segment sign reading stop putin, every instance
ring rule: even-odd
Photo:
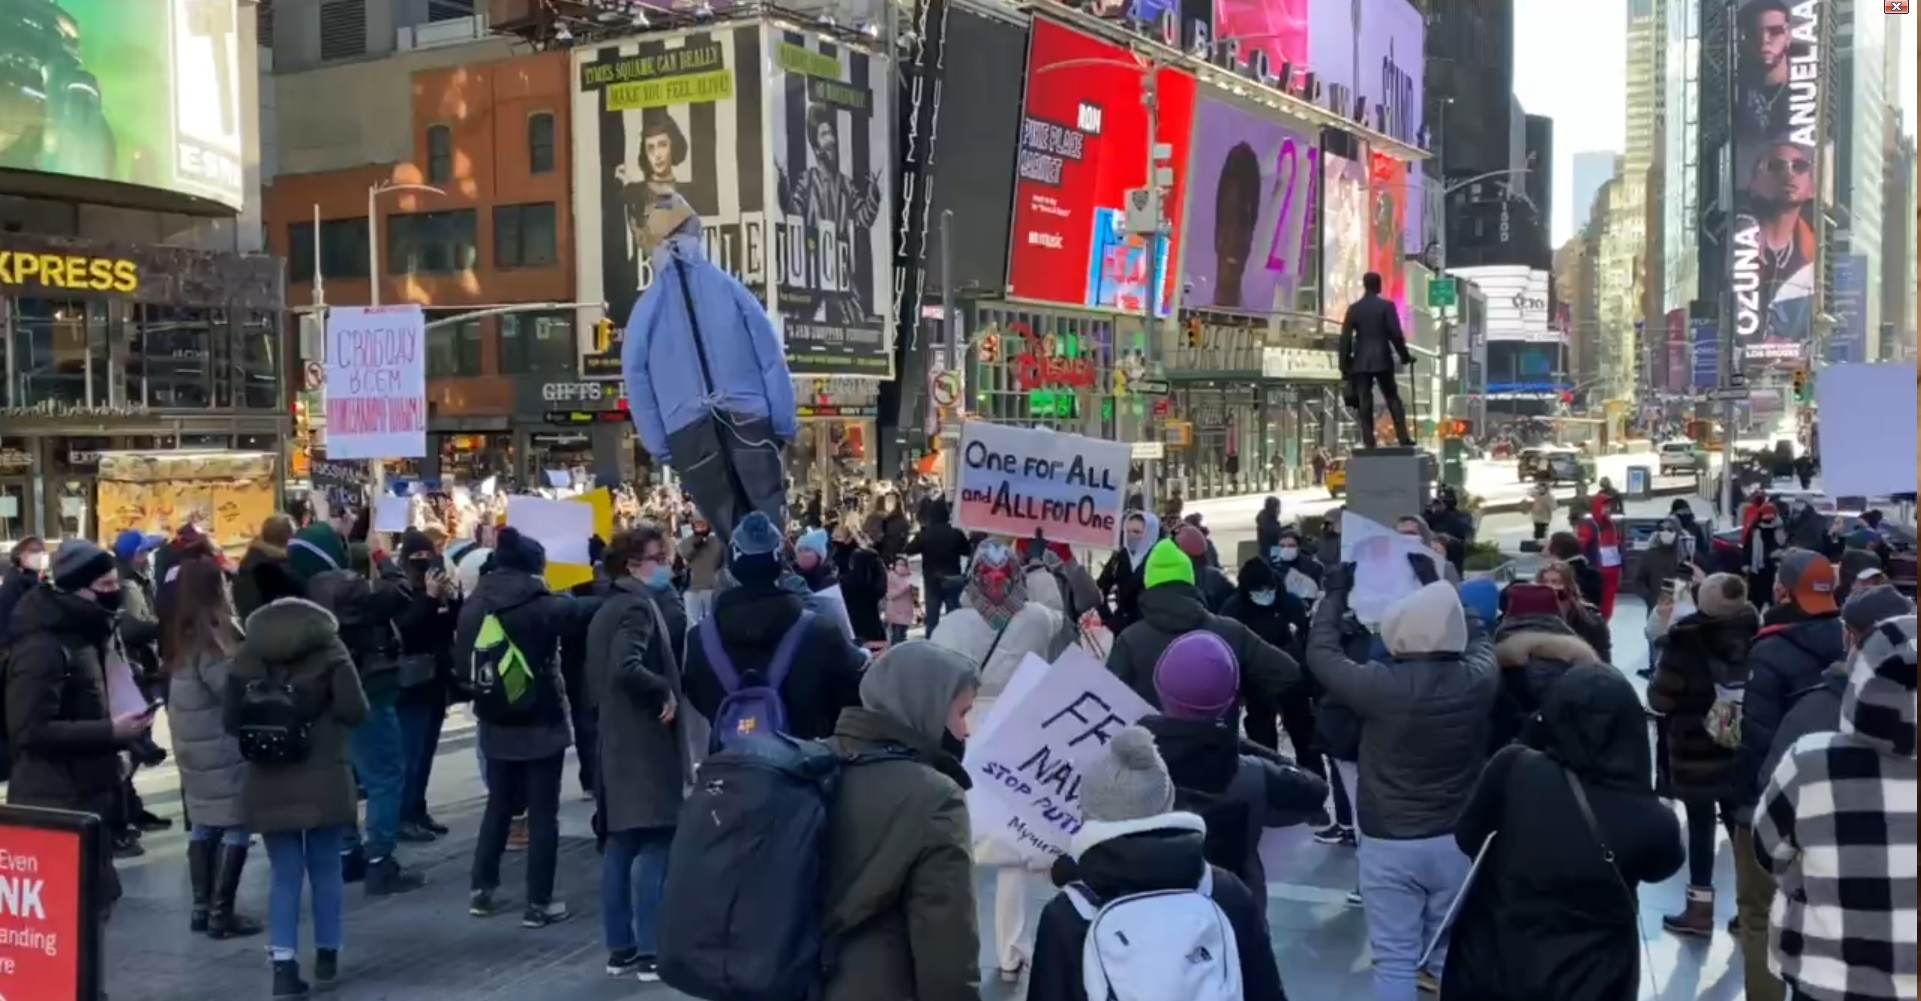
[[[326,445],[329,459],[375,459],[420,458],[426,455],[426,428],[428,413],[425,386],[425,317],[420,305],[329,308],[326,334],[325,383]]]
[[[101,995],[99,873],[104,863],[98,818],[83,814],[8,806],[0,808],[0,1001],[96,1001]]]

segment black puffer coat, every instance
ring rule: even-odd
[[[1703,726],[1716,697],[1715,684],[1742,685],[1747,681],[1749,648],[1759,628],[1759,617],[1746,605],[1740,615],[1718,619],[1696,611],[1671,625],[1647,692],[1648,708],[1662,715],[1672,792],[1679,799],[1716,801],[1728,798],[1733,791],[1731,778],[1737,750],[1715,743]]]
[[[1591,645],[1582,640],[1566,622],[1553,616],[1523,616],[1503,621],[1495,634],[1495,656],[1501,670],[1501,692],[1494,708],[1488,744],[1490,754],[1518,740],[1538,748],[1542,741],[1537,717],[1549,687],[1574,666],[1605,663]]]
[[[8,736],[14,759],[6,800],[11,804],[71,810],[101,816],[108,830],[117,830],[121,808],[120,753],[124,745],[114,737],[104,668],[114,629],[114,614],[83,598],[42,585],[25,590],[13,610],[14,638],[6,675],[6,709]]]

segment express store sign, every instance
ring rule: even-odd
[[[1147,114],[1141,98],[1144,70],[1131,68],[1137,61],[1122,47],[1037,17],[1031,33],[1007,283],[1012,296],[1046,302],[1143,312],[1151,297],[1160,316],[1168,313],[1173,290],[1167,262],[1177,258],[1196,85],[1193,77],[1174,69],[1158,70],[1158,141],[1171,145],[1174,182],[1164,193],[1166,238],[1154,241],[1124,233],[1125,193],[1147,185]]]

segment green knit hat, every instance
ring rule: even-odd
[[[333,527],[325,522],[314,522],[298,532],[289,548],[288,561],[290,571],[303,582],[325,571],[348,569],[349,557],[347,546]]]
[[[1194,564],[1192,558],[1180,550],[1172,540],[1160,540],[1151,549],[1145,564],[1144,581],[1146,587],[1151,588],[1170,583],[1195,584]]]

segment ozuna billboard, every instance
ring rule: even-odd
[[[1736,200],[1731,237],[1730,276],[1734,297],[1734,334],[1739,357],[1750,366],[1798,365],[1806,353],[1813,326],[1814,287],[1819,269],[1815,219],[1821,125],[1821,0],[1745,0],[1736,15],[1736,84],[1731,107]]]
[[[1267,313],[1295,308],[1293,298],[1313,257],[1313,228],[1308,221],[1317,197],[1319,166],[1312,128],[1275,121],[1222,100],[1204,99],[1197,110],[1191,167],[1181,303],[1184,308]]]
[[[1124,48],[1037,17],[1030,37],[1007,283],[1011,297],[1140,313],[1151,303],[1160,316],[1169,313],[1173,281],[1166,264],[1178,251],[1195,95],[1194,78],[1171,68],[1158,71],[1158,141],[1172,145],[1174,181],[1163,200],[1165,238],[1153,239],[1124,232],[1125,193],[1147,184],[1147,115],[1141,99],[1144,70],[1130,68],[1135,61]]]

